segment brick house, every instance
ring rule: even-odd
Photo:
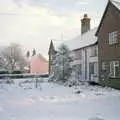
[[[120,1],[118,0],[109,0],[105,10],[99,26],[97,30],[96,35],[98,38],[98,50],[99,68],[99,76],[100,82],[104,85],[108,85],[112,87],[119,88],[120,88]]]
[[[81,21],[81,34],[78,35],[69,40],[62,42],[63,43],[68,46],[68,47],[70,50],[70,55],[72,56],[73,60],[73,62],[71,62],[71,65],[73,69],[72,76],[74,76],[73,79],[79,79],[81,81],[87,81],[91,80],[92,81],[95,77],[98,82],[98,52],[97,37],[95,35],[97,28],[91,29],[90,28],[90,17],[89,19],[86,13]],[[51,67],[53,56],[54,56],[56,52],[58,47],[61,43],[59,44],[53,41],[51,41],[48,54],[49,54],[49,74],[51,71]]]
[[[48,72],[48,61],[40,54],[36,55],[35,55],[31,57],[30,64],[30,73],[35,74],[47,74]]]
[[[48,61],[39,53],[40,54],[36,54],[36,52],[32,52],[32,56],[30,56],[30,53],[26,55],[28,56],[25,57],[27,62],[28,63],[26,67],[25,66],[26,73],[37,74],[48,74]]]

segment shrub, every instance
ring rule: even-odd
[[[10,73],[12,74],[22,74],[24,72],[19,70],[15,70]]]
[[[93,81],[89,81],[89,83],[88,81],[89,85],[96,86],[100,86],[100,84]]]
[[[1,74],[9,74],[9,71],[5,70],[1,70],[0,73]]]
[[[10,79],[9,79],[4,82],[7,84],[14,84],[14,81]]]

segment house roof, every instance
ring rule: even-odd
[[[106,13],[108,9],[110,4],[111,4],[119,10],[120,10],[120,0],[108,0],[108,2],[102,17],[101,21],[95,34],[97,36],[99,32],[101,26]]]
[[[76,36],[76,37],[73,38],[69,40],[67,40],[63,42],[54,42],[55,50],[57,50],[60,44],[64,44],[68,46],[71,51],[86,47],[94,44],[97,42],[97,37],[95,35],[97,28],[93,28],[95,29],[90,30],[82,35],[81,34]]]
[[[51,40],[48,53],[49,55],[52,49],[55,50],[53,43],[53,41]]]
[[[114,6],[120,10],[120,0],[113,0],[110,2],[112,2]]]
[[[38,59],[44,62],[48,62],[43,56],[43,55],[39,53],[40,54],[35,55],[30,58],[30,62],[31,61],[34,59]]]

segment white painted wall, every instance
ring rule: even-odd
[[[74,60],[71,64],[72,66],[80,64],[82,65],[82,71],[81,80],[83,81],[87,80],[85,81],[89,81],[90,80],[89,75],[90,77],[89,72],[89,63],[95,62],[96,65],[94,67],[95,71],[95,75],[98,76],[98,56],[92,57],[91,56],[91,48],[93,47],[97,47],[97,53],[98,51],[98,45],[93,45],[95,46],[91,46],[80,49],[79,51],[82,51],[82,59],[76,60]],[[87,68],[87,75],[86,78],[88,79],[85,79],[85,65]],[[74,59],[75,53],[75,51],[72,51],[71,54]],[[85,55],[85,51],[86,53],[86,58]],[[92,78],[92,75],[91,76]]]
[[[89,64],[94,62],[95,63],[94,67],[94,71],[95,71],[94,75],[98,76],[98,45],[93,45],[95,46],[91,46],[87,47],[87,58],[88,56],[87,60],[88,72],[87,73],[88,79],[86,80],[90,80],[89,76],[90,78],[89,74],[90,72],[89,69]],[[96,47],[97,49],[97,56],[91,57],[91,49],[92,47]],[[91,75],[91,77],[92,77],[92,76]]]

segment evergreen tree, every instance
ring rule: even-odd
[[[32,56],[35,56],[36,55],[36,51],[37,50],[33,49],[32,54]]]
[[[51,77],[53,81],[58,81],[63,83],[67,82],[69,78],[71,75],[72,70],[71,67],[70,63],[72,59],[73,58],[71,58],[69,53],[70,53],[69,49],[66,45],[62,44],[58,49],[57,53],[54,57],[53,55],[52,70],[52,77]]]
[[[30,56],[30,51],[27,51],[26,56],[28,59]]]

